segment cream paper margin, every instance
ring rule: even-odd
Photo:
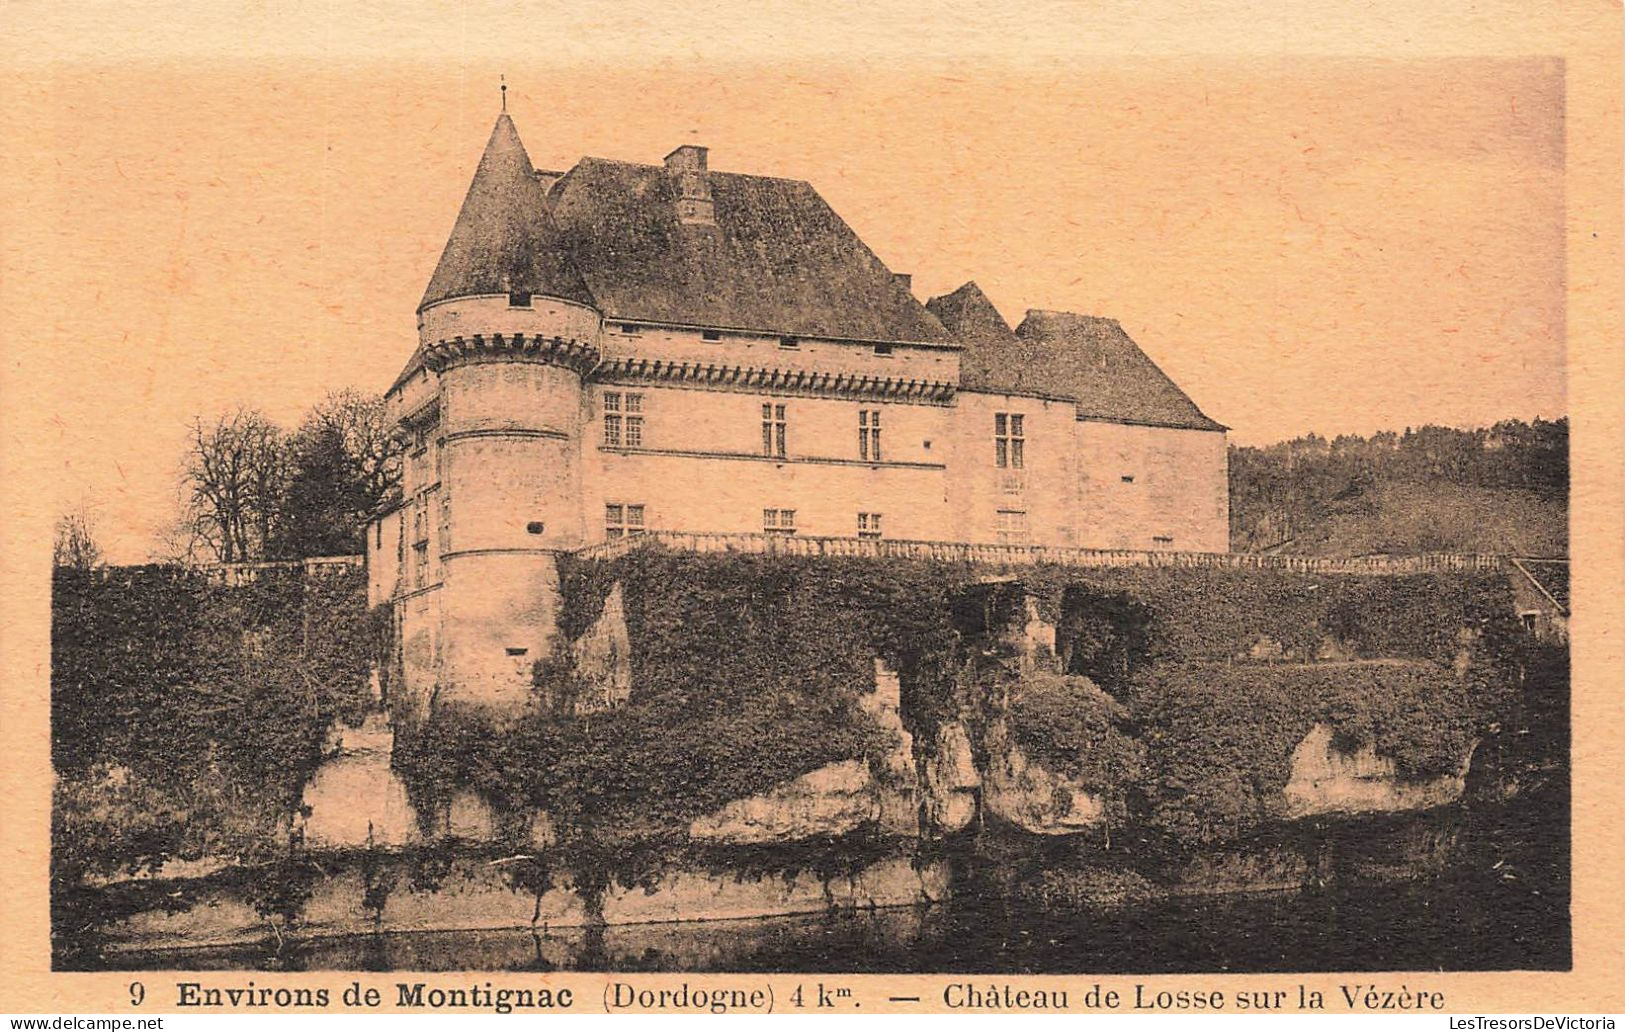
[[[1189,55],[1256,51],[1260,38],[1330,54],[1560,56],[1566,60],[1566,178],[1568,393],[1573,432],[1572,540],[1574,705],[1574,970],[1568,973],[1110,976],[1045,976],[973,979],[1070,990],[1075,1004],[1092,981],[1123,992],[1140,980],[1168,988],[1286,988],[1302,982],[1326,992],[1330,1012],[1339,1010],[1339,982],[1443,991],[1450,1012],[1593,1012],[1625,1009],[1625,819],[1625,519],[1625,347],[1622,343],[1620,7],[1614,3],[1405,2],[1158,2],[1034,8],[1033,12],[1116,36],[1126,54]],[[40,183],[15,179],[16,163],[5,156],[30,135],[15,100],[43,66],[70,73],[90,42],[77,33],[97,7],[15,0],[0,13],[7,45],[0,109],[0,166],[7,176],[0,204],[0,453],[0,556],[5,574],[0,600],[0,734],[0,1011],[86,1014],[132,1010],[127,987],[138,976],[150,987],[144,1013],[160,1012],[175,980],[162,972],[85,974],[51,973],[48,948],[49,752],[49,544],[53,509],[53,422],[96,420],[94,403],[69,401],[44,361],[23,362],[21,349],[104,346],[116,366],[116,342],[73,340],[72,328],[35,326],[25,272],[71,257],[72,239],[54,249],[25,249],[5,232]],[[443,20],[449,47],[477,30],[481,6],[352,4],[326,16],[350,33],[314,39],[310,31],[248,38],[204,3],[148,4],[150,32],[174,36],[222,61],[280,54],[342,63],[363,40],[368,58],[391,50],[391,23],[405,11]],[[868,40],[821,33],[805,5],[763,8],[743,0],[720,0],[711,11],[737,12],[741,53],[757,34],[800,33],[798,41],[836,72],[857,74]],[[854,987],[868,1014],[894,1010],[939,1011],[946,977],[925,975],[839,976],[823,979]],[[973,4],[909,1],[874,8],[901,33],[956,19],[971,25],[994,17]],[[794,984],[816,984],[817,974],[740,976],[638,975],[639,986],[772,986],[781,1001]],[[610,974],[492,976],[499,985],[570,985],[582,1010],[596,1010]],[[221,973],[207,979],[221,985],[327,986],[335,997],[353,979],[343,974]],[[683,18],[685,8],[638,2],[621,5],[616,16],[649,26],[644,42],[660,39],[662,19]],[[152,55],[174,49],[131,36],[103,59],[164,64]],[[995,17],[985,38],[989,55],[1004,47]],[[390,974],[356,976],[389,994]],[[920,996],[920,1004],[887,1004],[891,995]],[[559,39],[537,42],[537,60],[549,45],[583,44]],[[538,16],[539,40],[546,32],[545,9]]]

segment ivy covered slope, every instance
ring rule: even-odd
[[[268,570],[252,583],[229,587],[176,567],[152,566],[85,571],[58,568],[53,585],[52,662],[52,752],[56,775],[52,874],[60,880],[156,865],[167,859],[212,856],[260,859],[286,849],[286,828],[305,781],[320,761],[323,738],[334,721],[358,722],[370,703],[368,673],[377,641],[367,614],[362,570],[347,570],[306,578],[299,570]]]
[[[468,710],[439,711],[424,727],[398,734],[395,760],[424,813],[459,784],[473,784],[503,813],[521,815],[543,808],[564,839],[678,841],[692,819],[833,762],[868,759],[879,772],[881,757],[899,744],[859,709],[859,698],[874,690],[876,657],[903,671],[904,712],[932,708],[910,703],[920,664],[952,655],[947,577],[927,565],[746,556],[710,556],[648,550],[605,562],[561,559],[561,645],[557,655],[537,665],[538,695],[554,701],[574,696],[568,645],[598,619],[613,585],[622,584],[632,669],[632,697],[613,711],[577,715],[543,706],[515,724],[499,724]]]
[[[1335,745],[1349,752],[1368,747],[1404,780],[1457,774],[1476,740],[1515,717],[1531,644],[1515,625],[1510,588],[1501,575],[1330,576],[1255,570],[1129,569],[1086,571],[1050,568],[1027,579],[1043,617],[1056,623],[1066,668],[1088,678],[1027,678],[1010,697],[1011,734],[1023,749],[1107,799],[1130,801],[1128,817],[1138,831],[1162,848],[1178,851],[1239,839],[1282,817],[1294,751],[1317,723],[1330,728]]]
[[[631,649],[632,698],[614,711],[577,715],[543,707],[515,725],[498,726],[468,711],[443,712],[397,739],[396,760],[426,814],[460,785],[473,785],[513,820],[515,836],[536,809],[546,810],[566,843],[681,842],[692,819],[838,760],[879,758],[896,745],[857,706],[873,686],[876,657],[900,673],[903,719],[921,753],[933,750],[942,723],[964,722],[985,762],[985,733],[1005,706],[1009,736],[1034,759],[1103,796],[1114,824],[1129,823],[1175,849],[1234,839],[1277,817],[1293,750],[1316,723],[1328,724],[1345,747],[1369,745],[1405,778],[1451,773],[1501,705],[1518,674],[1505,652],[1514,635],[1507,584],[1499,575],[1337,576],[1245,570],[1037,568],[1016,574],[1044,619],[1056,625],[1067,675],[1035,675],[999,651],[995,638],[1023,620],[1010,592],[970,607],[985,615],[966,621],[967,598],[985,597],[976,569],[925,562],[692,554],[647,548],[610,560],[561,559],[562,605],[560,651],[537,666],[539,696],[556,701],[578,695],[568,647],[598,619],[614,585],[621,585]],[[1472,666],[1457,669],[1464,648]]]

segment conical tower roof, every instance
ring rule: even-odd
[[[456,296],[524,292],[591,304],[595,301],[562,245],[546,206],[546,192],[532,165],[511,118],[505,111],[497,119],[456,221],[418,310]]]

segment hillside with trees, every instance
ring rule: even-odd
[[[1465,430],[1433,426],[1362,436],[1344,435],[1329,439],[1313,434],[1264,447],[1230,448],[1231,547],[1233,551],[1329,555],[1403,554],[1425,552],[1505,553],[1529,556],[1567,556],[1569,474],[1568,419],[1504,422],[1488,428]]]

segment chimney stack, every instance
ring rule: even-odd
[[[681,145],[665,156],[664,164],[668,173],[676,175],[679,182],[679,195],[676,202],[679,223],[683,225],[715,226],[714,207],[708,176],[708,148],[696,145]]]

